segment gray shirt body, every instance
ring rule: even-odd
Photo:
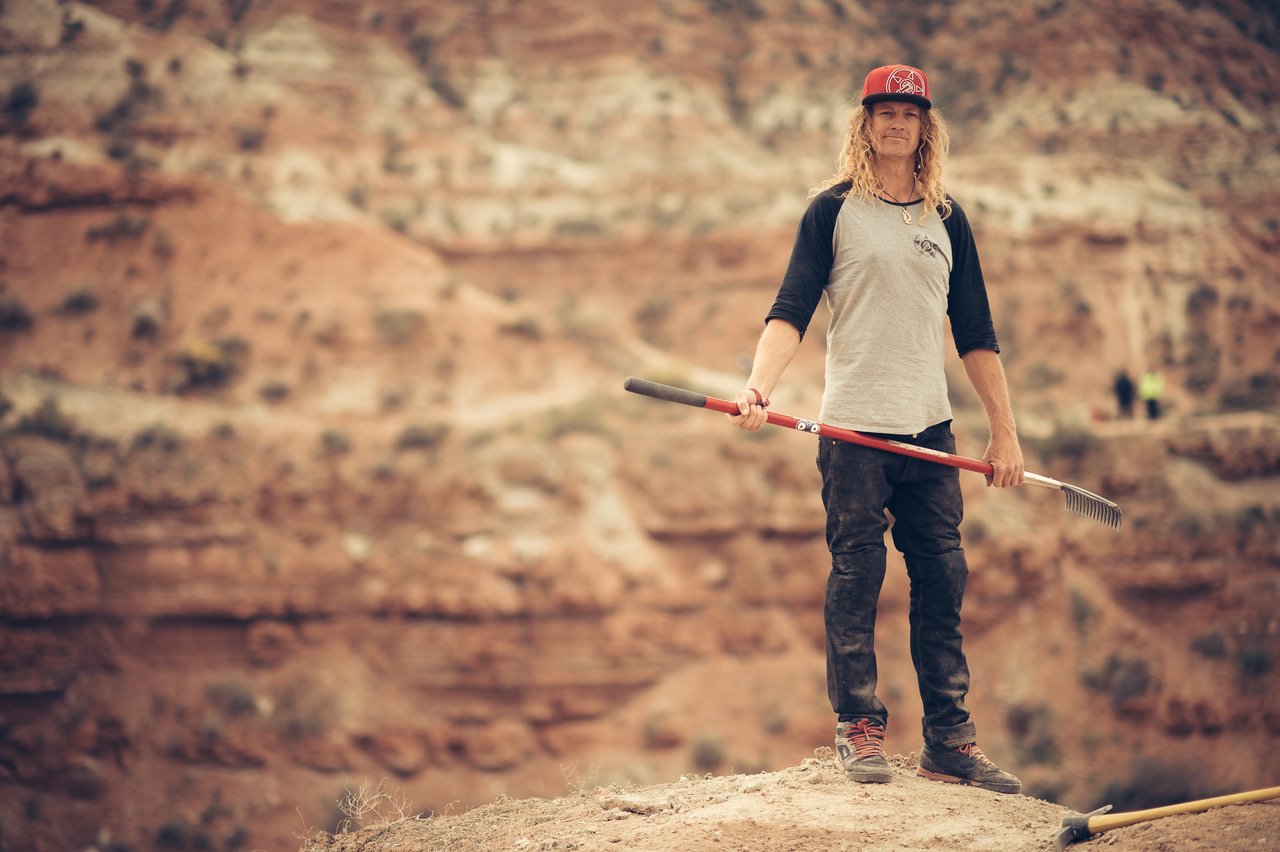
[[[802,221],[788,271],[768,319],[786,319],[804,333],[818,299],[824,298],[832,314],[826,341],[825,388],[820,418],[823,422],[860,431],[888,434],[913,434],[952,418],[945,376],[945,321],[949,314],[959,354],[978,348],[998,350],[976,250],[964,214],[953,201],[953,214],[944,221],[936,213],[922,218],[922,202],[909,205],[839,196],[840,186],[816,196]],[[910,212],[911,224],[904,222],[903,208]]]

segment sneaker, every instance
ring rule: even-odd
[[[918,775],[931,780],[964,784],[999,793],[1017,794],[1022,792],[1022,784],[1018,778],[996,766],[974,742],[954,748],[932,748],[926,745],[920,753]]]
[[[886,727],[870,719],[863,718],[853,722],[839,722],[836,727],[835,746],[840,761],[848,776],[855,781],[865,783],[888,783],[892,778],[892,772],[884,753],[883,743]]]

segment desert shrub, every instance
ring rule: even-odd
[[[1155,680],[1146,661],[1136,657],[1130,657],[1112,654],[1103,667],[1082,672],[1081,678],[1084,684],[1095,691],[1109,693],[1113,706],[1118,709],[1131,699],[1144,695],[1155,687]]]
[[[34,324],[34,320],[30,312],[22,301],[16,297],[8,297],[0,301],[0,331],[25,331],[31,329]]]
[[[34,410],[20,418],[14,428],[15,433],[41,436],[60,442],[67,442],[76,437],[78,431],[74,422],[61,411],[57,398],[49,395]]]
[[[449,428],[447,424],[439,423],[432,424],[418,424],[406,426],[400,433],[395,444],[397,450],[408,450],[431,449],[437,446],[448,436]]]
[[[291,389],[289,385],[283,381],[273,380],[262,385],[259,389],[259,395],[265,401],[271,403],[278,403],[289,397],[291,393]]]
[[[1089,624],[1097,615],[1096,608],[1080,588],[1076,587],[1071,589],[1071,604],[1073,621],[1078,631],[1084,632]]]
[[[39,103],[38,89],[31,81],[19,81],[11,86],[4,102],[3,112],[7,124],[19,127],[24,126]]]
[[[1220,407],[1227,411],[1268,410],[1276,408],[1280,403],[1280,376],[1270,373],[1256,373],[1249,376],[1226,383],[1220,393]]]
[[[1079,462],[1087,456],[1098,444],[1097,436],[1087,430],[1079,427],[1057,424],[1051,434],[1043,437],[1029,436],[1023,440],[1037,451],[1046,462],[1061,461]]]
[[[154,340],[160,333],[165,321],[167,314],[166,306],[161,300],[153,298],[140,298],[129,308],[129,333],[134,339],[143,340]]]
[[[165,261],[171,260],[174,255],[174,250],[171,239],[167,231],[160,230],[155,233],[152,249],[153,254],[158,260]]]
[[[246,152],[258,152],[262,150],[266,136],[266,128],[256,127],[238,127],[236,131],[239,150]]]
[[[724,760],[724,750],[720,739],[706,735],[700,735],[691,746],[690,761],[695,770],[702,773],[711,772],[722,764]]]
[[[347,833],[352,827],[359,828],[374,825],[390,825],[400,821],[414,818],[411,803],[401,791],[389,791],[381,780],[375,788],[366,780],[354,791],[348,788],[338,803],[338,808],[345,817],[338,825],[338,833]]]
[[[645,327],[651,327],[663,323],[670,315],[672,307],[670,299],[658,296],[649,296],[635,311],[633,318],[638,325]]]
[[[1271,670],[1273,661],[1271,652],[1262,642],[1251,642],[1242,646],[1236,655],[1236,665],[1240,674],[1248,678],[1260,678]]]
[[[1030,764],[1045,765],[1056,765],[1061,762],[1062,754],[1054,736],[1056,726],[1052,709],[1045,703],[1032,704],[1018,703],[1009,707],[1006,713],[1006,725],[1021,753],[1022,760]]]
[[[102,240],[110,244],[114,244],[122,240],[131,240],[140,238],[147,229],[150,223],[149,217],[142,215],[134,216],[121,212],[113,220],[103,225],[87,228],[85,234],[87,240]]]
[[[789,720],[784,706],[775,702],[763,707],[760,712],[760,720],[762,729],[767,733],[774,735],[780,734],[788,728]]]
[[[1116,812],[1120,812],[1157,807],[1214,796],[1227,792],[1210,786],[1202,773],[1188,772],[1184,765],[1167,763],[1148,757],[1139,757],[1134,762],[1128,778],[1111,780],[1104,785],[1098,798],[1084,810],[1092,810],[1104,804],[1111,804]]]
[[[338,455],[350,452],[352,445],[348,436],[342,431],[331,429],[323,432],[320,437],[321,449],[327,454]]]
[[[1215,631],[1203,635],[1193,640],[1190,646],[1193,651],[1207,658],[1214,659],[1221,659],[1227,655],[1227,643],[1220,632]]]
[[[546,440],[555,440],[568,434],[578,432],[602,435],[608,437],[610,433],[605,420],[605,412],[602,405],[593,401],[584,401],[570,407],[555,407],[544,413],[541,430]]]
[[[245,715],[256,711],[257,705],[252,689],[242,681],[236,680],[230,680],[209,685],[206,690],[206,697],[210,704],[217,708],[225,715],[232,718]]]
[[[181,817],[165,822],[156,829],[156,835],[153,846],[157,849],[180,849],[203,848],[192,845],[196,843],[196,827]]]
[[[175,357],[182,372],[177,388],[179,392],[188,390],[224,387],[239,371],[239,364],[248,347],[238,338],[227,338],[216,342],[190,341],[183,345]]]
[[[527,314],[514,319],[503,322],[499,328],[503,333],[524,338],[531,341],[537,341],[543,338],[543,330],[537,317]]]
[[[94,291],[86,286],[79,286],[69,291],[57,309],[58,313],[67,316],[77,316],[95,312],[100,306],[100,300]]]
[[[376,311],[374,318],[375,329],[382,342],[392,345],[403,345],[415,339],[427,324],[422,312],[410,309],[393,309],[389,308]]]
[[[136,452],[154,449],[167,453],[174,452],[181,448],[183,442],[180,434],[173,430],[160,424],[154,424],[139,432],[135,435],[130,445],[130,452]]]

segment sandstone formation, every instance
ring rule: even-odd
[[[499,796],[555,795],[570,786],[791,767],[832,736],[823,680],[821,602],[827,564],[811,441],[797,434],[733,434],[718,417],[625,395],[621,380],[635,374],[729,397],[738,387],[809,189],[831,170],[848,98],[871,66],[901,59],[929,68],[954,132],[952,188],[975,224],[1030,468],[1108,495],[1126,510],[1119,534],[1066,512],[1049,492],[992,493],[968,480],[967,544],[973,568],[965,615],[982,745],[1040,796],[1076,809],[1265,786],[1277,775],[1280,527],[1280,292],[1280,24],[1264,4],[1151,0],[897,4],[887,0],[321,3],[310,0],[7,0],[0,12],[0,710],[0,848],[288,848],[312,828],[334,828],[342,792],[385,777],[421,810],[463,809]],[[894,753],[917,749],[919,706],[906,643],[906,584],[896,563],[881,606],[880,665]],[[1155,422],[1114,420],[1109,387],[1115,370],[1162,369],[1167,417]],[[774,404],[797,417],[817,411],[822,358],[820,315]],[[960,451],[980,456],[986,440],[982,411],[952,363]]]

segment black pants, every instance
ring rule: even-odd
[[[924,709],[923,732],[926,745],[953,746],[975,741],[974,727],[963,701],[969,689],[969,670],[961,647],[960,612],[968,571],[958,529],[963,509],[957,469],[821,437],[818,460],[827,515],[826,537],[833,561],[825,596],[828,690],[832,706],[841,721],[866,717],[887,725],[888,710],[876,695],[877,677],[874,634],[877,605],[886,570],[884,534],[889,525],[885,509],[894,517],[892,536],[895,546],[903,553],[910,583],[910,647]],[[956,451],[949,420],[914,436],[880,436],[952,453]]]

